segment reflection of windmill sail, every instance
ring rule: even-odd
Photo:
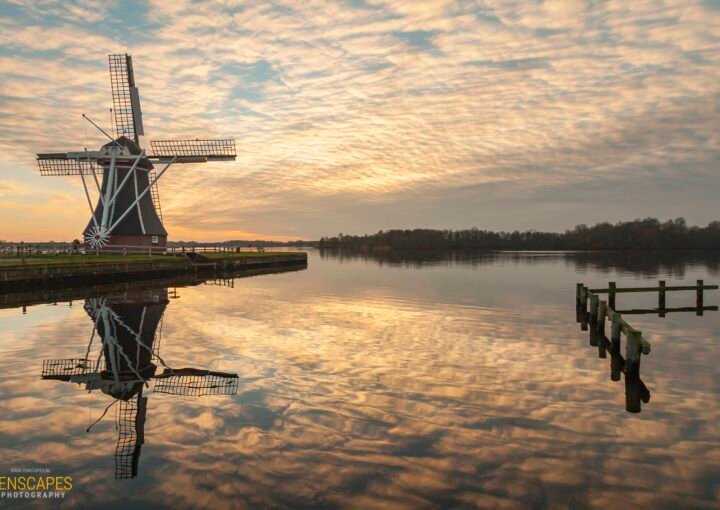
[[[115,479],[133,478],[137,476],[141,449],[144,442],[144,428],[147,406],[147,397],[142,397],[142,388],[139,393],[127,401],[120,401],[118,419],[118,438],[115,456]]]
[[[168,289],[156,290],[127,291],[119,296],[86,300],[84,308],[93,322],[93,332],[84,358],[51,359],[43,362],[42,378],[80,383],[89,391],[98,389],[116,399],[106,408],[118,403],[118,437],[115,456],[115,478],[132,478],[137,476],[140,454],[142,449],[148,397],[142,394],[150,379],[155,379],[154,392],[181,396],[235,395],[239,386],[237,374],[190,368],[173,369],[167,366],[159,354],[162,318],[168,302]],[[89,359],[96,332],[101,344],[97,359]],[[157,364],[164,366],[163,373],[156,374]]]
[[[48,359],[43,361],[42,378],[47,379],[70,381],[72,376],[76,376],[84,374],[90,370],[86,359],[82,358],[72,358],[68,359]]]
[[[233,395],[237,393],[238,385],[238,374],[233,374],[188,368],[180,369],[165,370],[162,374],[155,376],[156,381],[154,391],[160,393],[188,396],[221,395]]]
[[[160,320],[154,339],[153,343],[152,354],[152,360],[157,363],[159,360],[159,355],[161,342],[162,338],[163,316]]]

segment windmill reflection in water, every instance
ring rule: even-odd
[[[194,368],[170,368],[160,355],[163,313],[169,302],[167,289],[148,289],[128,292],[110,297],[86,299],[84,307],[94,324],[87,350],[83,358],[49,359],[43,362],[42,378],[83,384],[88,392],[98,390],[114,399],[95,423],[101,420],[112,406],[117,405],[117,423],[118,437],[115,455],[115,479],[136,478],[141,450],[144,440],[144,428],[149,398],[142,393],[152,385],[152,392],[181,396],[236,395],[238,388],[238,376],[234,373],[226,373]],[[99,353],[91,359],[91,352],[95,343]]]

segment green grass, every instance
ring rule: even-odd
[[[186,259],[182,257],[177,257],[165,255],[155,255],[151,256],[136,254],[123,255],[119,254],[83,255],[35,255],[25,258],[23,263],[22,258],[14,255],[0,255],[0,267],[5,266],[28,265],[81,264],[114,263],[122,262],[163,261],[183,263]],[[253,258],[283,255],[300,256],[304,254],[296,252],[245,252],[233,253],[197,252],[201,255],[212,259],[235,258]]]
[[[104,263],[133,262],[159,260],[182,262],[182,258],[158,255],[151,256],[145,255],[114,255],[34,255],[23,259],[17,256],[4,255],[0,255],[0,266],[31,265],[72,264],[91,264]]]

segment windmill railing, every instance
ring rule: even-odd
[[[264,249],[252,247],[233,245],[191,245],[169,246],[141,246],[119,245],[108,245],[102,248],[98,249],[85,248],[85,254],[105,254],[109,253],[125,255],[132,254],[163,255],[181,255],[184,253],[228,253],[251,252],[264,251]]]
[[[0,257],[5,256],[25,258],[30,258],[34,256],[53,255],[101,255],[105,254],[124,255],[135,255],[139,254],[150,255],[181,255],[185,253],[227,253],[252,252],[264,252],[262,247],[219,244],[157,246],[115,245],[108,245],[97,249],[82,245],[74,245],[70,243],[37,244],[21,243],[5,243],[0,245]]]

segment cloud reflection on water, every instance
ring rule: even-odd
[[[236,281],[235,289],[207,286],[183,288],[167,308],[164,326],[163,358],[236,371],[241,379],[236,397],[199,399],[151,395],[139,478],[130,487],[112,479],[113,430],[107,422],[86,435],[88,396],[70,387],[36,379],[41,359],[82,351],[92,326],[79,306],[64,320],[52,319],[27,331],[11,331],[3,341],[0,457],[12,466],[46,462],[77,477],[78,492],[71,501],[134,501],[161,507],[333,507],[421,508],[428,507],[569,508],[609,506],[667,508],[686,506],[711,508],[718,482],[720,419],[714,370],[706,361],[717,355],[718,317],[676,317],[641,321],[653,342],[653,353],[643,361],[643,378],[653,392],[653,401],[638,416],[625,413],[623,385],[609,381],[609,360],[600,360],[574,322],[574,281],[609,278],[603,274],[579,274],[559,258],[529,265],[499,261],[483,267],[460,266],[407,270],[354,262],[340,267],[336,260],[312,258],[309,271]],[[436,277],[448,271],[465,280],[465,287],[454,292],[436,284]],[[520,272],[529,291],[516,292]]]

